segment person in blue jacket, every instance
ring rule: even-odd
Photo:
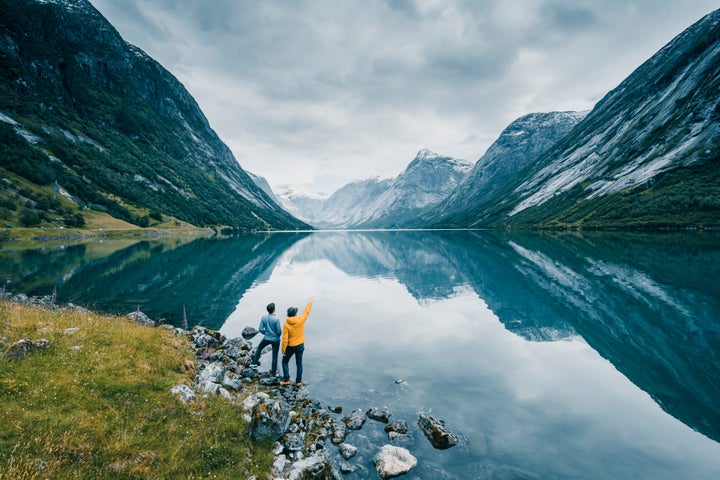
[[[259,358],[263,349],[270,344],[272,348],[272,360],[271,375],[275,376],[277,373],[278,353],[282,336],[282,328],[279,320],[275,313],[275,304],[271,303],[266,306],[268,314],[263,316],[260,321],[259,332],[264,335],[255,352],[253,358],[253,364],[259,365]]]

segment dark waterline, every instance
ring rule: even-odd
[[[445,418],[464,440],[449,451],[434,451],[420,434],[408,447],[423,459],[416,472],[423,478],[717,478],[720,473],[720,359],[720,287],[715,280],[720,267],[720,235],[710,233],[643,235],[608,233],[579,236],[498,235],[485,232],[329,232],[244,235],[226,239],[163,239],[155,241],[89,242],[28,250],[2,249],[0,273],[12,291],[45,296],[56,287],[59,300],[124,315],[139,306],[147,315],[181,325],[184,304],[191,324],[201,324],[235,337],[245,325],[256,325],[267,301],[301,307],[311,294],[318,299],[307,328],[306,375],[313,395],[351,409],[385,405],[412,424],[422,410]],[[373,449],[386,441],[381,426],[370,423],[351,442],[362,448],[358,464],[370,468]]]

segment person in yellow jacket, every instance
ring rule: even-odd
[[[304,349],[305,336],[304,331],[305,323],[311,310],[313,303],[312,297],[301,315],[297,316],[298,309],[294,306],[287,309],[287,318],[283,326],[281,350],[283,354],[282,362],[283,378],[280,385],[290,385],[290,381],[289,362],[293,355],[295,356],[296,368],[296,378],[295,385],[299,387],[302,385],[302,378],[303,368],[302,361]]]

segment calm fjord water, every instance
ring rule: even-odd
[[[0,255],[0,274],[12,291],[45,296],[57,287],[58,300],[116,313],[133,312],[138,305],[148,315],[181,325],[184,304],[190,325],[201,324],[236,337],[246,325],[256,326],[267,302],[274,301],[282,313],[289,306],[303,307],[310,295],[317,301],[306,327],[305,380],[313,397],[332,405],[342,405],[346,414],[355,408],[388,407],[394,418],[407,420],[413,439],[404,445],[421,460],[409,477],[428,479],[509,478],[596,479],[720,479],[720,235],[648,235],[604,234],[573,236],[499,235],[475,232],[318,232],[309,234],[257,234],[224,239],[167,239],[155,241],[90,242],[20,251],[6,243]],[[369,420],[361,431],[349,434],[348,441],[361,449],[351,463],[366,468],[346,478],[375,478],[371,460],[378,446],[388,442],[381,424]],[[418,411],[440,416],[463,441],[445,452],[433,449],[415,426]],[[269,367],[266,355],[261,370]]]

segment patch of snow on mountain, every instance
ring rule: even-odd
[[[41,139],[41,138],[34,134],[24,129],[17,127],[15,129],[16,133],[17,133],[21,136],[29,143],[33,145],[40,143]]]
[[[7,115],[1,112],[0,113],[0,121],[15,126],[20,125],[16,121]]]
[[[509,214],[511,216],[525,209],[542,203],[559,193],[566,191],[583,182],[591,175],[597,171],[593,161],[600,157],[595,153],[590,153],[585,149],[576,151],[569,157],[564,162],[554,163],[542,170],[538,177],[545,173],[544,181],[537,191],[518,204]],[[576,158],[585,156],[583,161],[577,162],[573,162]],[[532,188],[534,185],[527,186],[523,185],[517,189]],[[554,174],[550,174],[550,172],[558,172]]]

